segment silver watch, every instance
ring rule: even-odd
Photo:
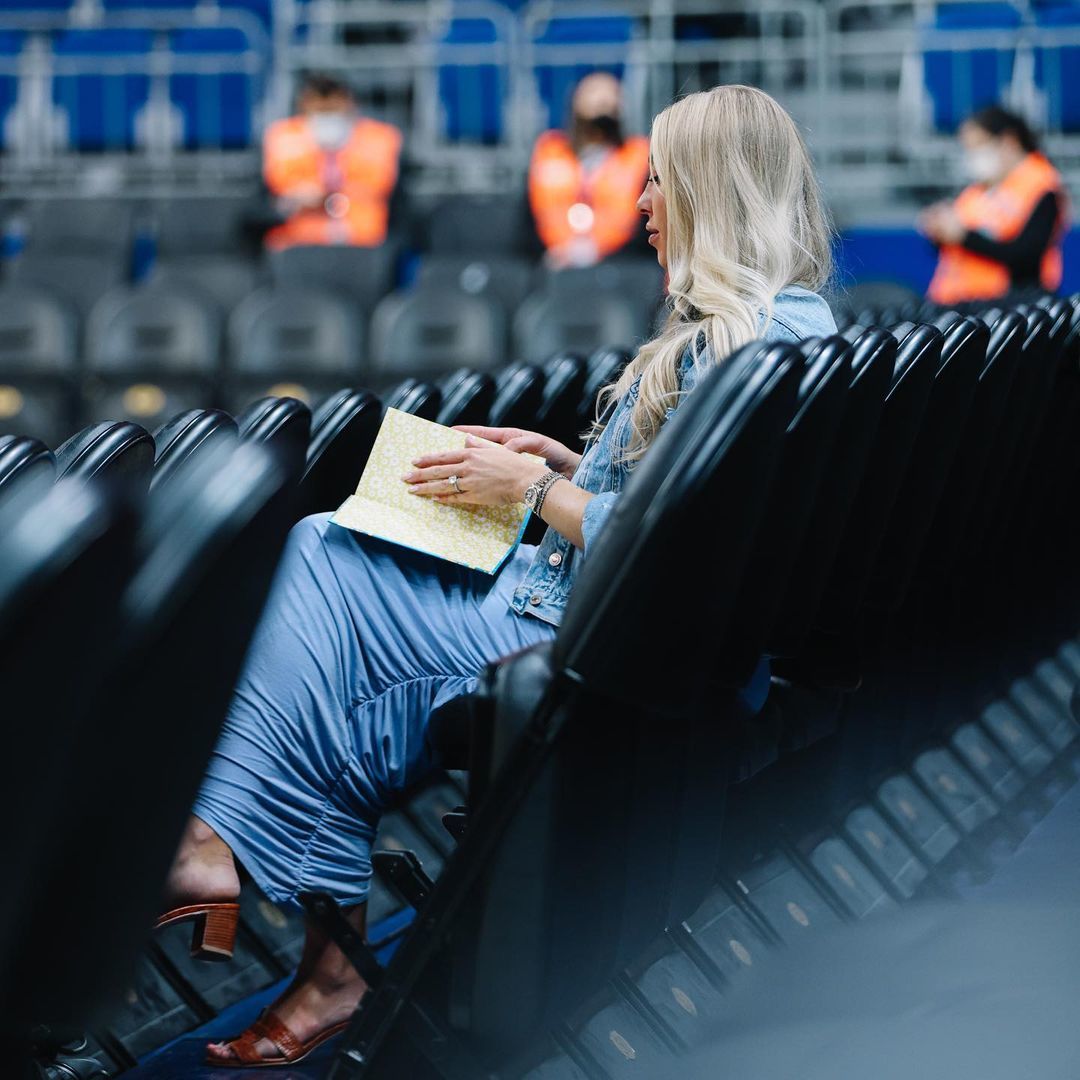
[[[534,513],[539,513],[548,492],[555,482],[563,477],[555,471],[549,470],[526,488],[522,500],[527,508]]]

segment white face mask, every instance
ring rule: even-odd
[[[967,152],[964,159],[965,171],[970,180],[976,183],[990,184],[999,179],[1002,171],[1001,153],[994,146],[982,146]]]
[[[312,135],[322,150],[333,151],[341,149],[347,142],[354,124],[354,118],[349,114],[341,112],[314,112],[307,117]]]

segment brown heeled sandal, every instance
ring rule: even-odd
[[[207,903],[178,907],[163,914],[155,923],[155,929],[187,921],[193,921],[191,954],[194,958],[213,961],[227,961],[233,957],[239,914],[239,903]]]
[[[319,1046],[344,1030],[350,1022],[344,1021],[326,1028],[305,1042],[301,1041],[271,1010],[265,1010],[255,1022],[240,1035],[223,1043],[234,1055],[233,1059],[216,1057],[208,1053],[205,1060],[208,1065],[229,1068],[266,1068],[294,1064],[304,1059]],[[281,1054],[277,1057],[265,1058],[256,1051],[256,1044],[263,1039],[269,1040]]]

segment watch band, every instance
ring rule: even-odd
[[[542,507],[548,493],[555,482],[562,478],[561,474],[550,470],[527,488],[527,495],[530,490],[535,493],[530,509],[539,516]]]

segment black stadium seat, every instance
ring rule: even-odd
[[[269,264],[274,281],[277,285],[313,288],[343,295],[355,304],[365,316],[369,316],[378,301],[393,289],[399,247],[392,239],[381,246],[370,248],[342,245],[292,246],[269,253]]]
[[[146,491],[153,470],[155,449],[154,441],[147,431],[138,425],[128,422],[104,422],[86,428],[70,437],[55,452],[57,478],[74,477],[87,480],[97,476],[126,483],[134,490]]]
[[[371,357],[376,388],[381,389],[386,383],[407,373],[420,378],[437,378],[464,364],[481,370],[492,370],[505,360],[506,330],[505,315],[494,301],[484,296],[463,294],[455,287],[421,284],[412,289],[391,293],[379,302],[372,316],[371,333]]]
[[[236,418],[241,441],[260,443],[277,453],[291,476],[298,478],[304,467],[312,420],[311,412],[305,403],[289,397],[266,397],[253,402]]]
[[[543,399],[536,418],[536,429],[571,447],[575,446],[583,429],[579,419],[581,401],[587,377],[587,365],[582,357],[573,353],[563,353],[552,357],[544,363],[545,385]]]
[[[586,380],[583,388],[579,412],[582,430],[586,430],[597,417],[596,411],[598,395],[603,388],[616,382],[626,366],[633,358],[633,354],[627,349],[606,346],[597,350],[588,358]]]
[[[105,252],[53,251],[26,250],[15,259],[10,268],[9,281],[20,286],[44,289],[59,296],[83,317],[87,317],[96,303],[110,290],[124,284],[127,279],[127,258]]]
[[[193,294],[216,307],[223,318],[246,297],[266,283],[267,275],[261,264],[248,256],[232,253],[196,252],[158,256],[152,267],[148,279],[148,285],[166,291],[177,291],[187,294]]]
[[[462,368],[444,377],[439,384],[442,395],[442,404],[436,421],[447,426],[462,425],[485,425],[496,395],[496,380],[488,373]]]
[[[344,389],[326,399],[313,414],[305,467],[299,488],[296,514],[298,518],[315,513],[335,510],[355,488],[362,474],[381,422],[382,408],[378,399],[370,391]]]
[[[93,641],[106,641],[116,652],[98,692],[86,696],[86,714],[73,733],[63,771],[54,777],[49,817],[42,823],[52,841],[21,892],[19,922],[22,934],[8,971],[19,992],[19,1016],[82,1023],[129,983],[139,942],[156,917],[166,871],[214,742],[291,520],[291,484],[273,455],[259,445],[216,446],[173,483],[151,495],[137,537],[137,566],[125,587],[110,590],[123,621],[117,633],[103,633],[95,624]],[[77,905],[71,902],[70,883],[79,881]],[[168,754],[167,784],[161,771],[162,754]],[[83,648],[83,635],[70,635]]]
[[[92,416],[101,419],[129,418],[154,428],[186,406],[194,406],[212,399],[216,393],[221,351],[222,322],[215,308],[192,294],[148,287],[136,289],[119,289],[107,295],[94,307],[87,328],[88,376],[86,394]]]
[[[773,657],[793,657],[801,652],[817,616],[819,605],[857,494],[876,435],[883,404],[893,378],[897,344],[895,338],[885,330],[876,328],[863,331],[854,340],[850,362],[852,371],[847,407],[822,472],[810,520],[790,573],[781,607],[785,617],[771,629],[765,648]]]
[[[437,385],[410,377],[387,390],[383,406],[416,415],[424,419],[435,421],[440,411],[442,400],[441,391]]]
[[[428,224],[428,250],[435,254],[460,255],[493,255],[533,257],[539,253],[539,246],[534,232],[529,209],[523,196],[517,193],[509,195],[456,195],[437,204],[431,212]]]
[[[10,435],[0,435],[0,491],[4,496],[25,482],[37,485],[52,483],[55,475],[55,459],[51,451],[37,439]]]
[[[357,377],[364,357],[363,322],[355,306],[340,297],[295,286],[270,288],[262,289],[246,297],[233,312],[229,321],[229,398],[235,412],[254,399],[269,394],[281,395],[280,384],[290,384],[286,395],[312,401]]]
[[[78,325],[75,311],[56,295],[40,288],[10,285],[0,289],[0,385],[10,386],[7,396],[11,399],[13,391],[22,401],[12,398],[12,404],[21,404],[23,408],[2,410],[11,414],[0,419],[0,425],[15,433],[33,434],[44,439],[54,439],[70,430],[74,421],[77,387]],[[41,427],[40,422],[31,419],[34,400],[40,402],[46,418],[52,420],[52,427]],[[28,422],[37,425],[33,430],[27,427]],[[28,409],[26,399],[32,398]]]
[[[497,1071],[526,1043],[566,1016],[630,957],[624,953],[662,930],[679,872],[689,869],[703,839],[682,832],[679,812],[684,785],[707,781],[714,798],[720,796],[730,763],[726,752],[702,758],[700,740],[678,738],[693,723],[709,673],[709,639],[644,634],[641,626],[681,625],[685,604],[706,604],[722,630],[778,454],[781,433],[791,416],[799,374],[795,350],[782,350],[767,362],[753,345],[706,378],[636,472],[578,583],[555,646],[529,650],[490,669],[479,695],[487,722],[478,722],[469,798],[470,826],[425,910],[424,930],[406,940],[391,962],[386,993],[376,990],[357,1017],[346,1044],[365,1043],[365,1057],[392,1073],[409,1074],[425,1054],[446,1054]],[[694,594],[670,589],[667,569],[684,551],[686,527],[715,520],[716,560]],[[713,733],[712,751],[723,746],[724,722],[713,712],[699,734]],[[741,506],[747,528],[724,528],[729,505]],[[431,1034],[414,1035],[412,1009],[423,1008]],[[395,987],[409,994],[402,1004]]]
[[[220,442],[234,444],[238,438],[237,425],[231,416],[219,410],[193,409],[175,416],[154,433],[155,455],[153,475],[150,482],[150,491],[156,491],[160,486],[172,483],[191,462]]]
[[[447,252],[426,255],[421,258],[417,280],[421,287],[430,286],[455,289],[462,293],[494,299],[500,306],[507,319],[523,300],[533,286],[535,275],[534,261],[523,257],[500,255],[456,254]]]
[[[641,306],[630,297],[614,290],[556,290],[549,286],[528,296],[515,313],[513,323],[513,353],[528,362],[540,363],[555,352],[567,350],[588,354],[605,345],[635,346],[647,336],[651,321],[651,311]]]
[[[130,507],[100,488],[73,481],[62,481],[43,493],[21,489],[0,505],[0,672],[5,690],[5,743],[13,767],[6,770],[1,801],[9,820],[22,819],[8,842],[8,880],[20,885],[0,890],[0,953],[4,958],[0,986],[6,1047],[21,1034],[12,1014],[24,1000],[28,987],[13,975],[13,953],[29,943],[18,933],[27,926],[33,882],[55,852],[53,826],[67,826],[63,817],[53,817],[61,802],[67,774],[81,766],[74,743],[90,702],[112,657],[118,635],[120,595],[134,564],[135,519]],[[88,617],[93,619],[85,634],[75,630]],[[40,1021],[45,1012],[29,1018]]]
[[[536,430],[536,418],[542,405],[546,378],[541,367],[528,364],[512,364],[503,369],[498,375],[496,381],[496,394],[487,422],[494,427],[515,427],[530,430]]]

